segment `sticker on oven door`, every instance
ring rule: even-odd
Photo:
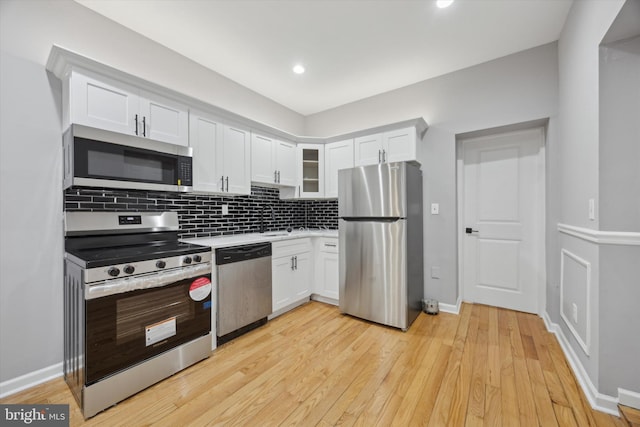
[[[166,339],[172,336],[176,335],[176,317],[172,317],[165,320],[145,327],[146,335],[146,346],[149,346]]]
[[[192,300],[199,301],[203,300],[210,294],[212,287],[211,281],[205,277],[200,277],[192,282],[189,290],[189,294]]]

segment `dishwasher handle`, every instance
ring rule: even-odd
[[[271,242],[263,243],[222,248],[216,249],[216,265],[222,265],[236,262],[240,262],[257,258],[272,256]]]

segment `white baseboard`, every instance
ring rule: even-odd
[[[311,294],[311,300],[321,302],[323,303],[332,305],[337,306],[339,305],[339,301],[336,299],[331,298],[319,295],[320,294],[315,294]]]
[[[598,392],[572,347],[559,325],[552,322],[546,310],[542,317],[548,331],[555,334],[574,374],[580,386],[592,408],[612,415],[619,416],[617,405],[619,400],[612,396],[606,395]]]
[[[310,297],[305,297],[292,303],[278,310],[277,310],[270,315],[268,316],[268,320],[271,320],[293,309],[310,301]]]
[[[439,309],[440,311],[454,314],[459,314],[461,306],[462,300],[460,297],[457,300],[456,304],[439,303]]]
[[[63,366],[62,361],[58,363],[50,366],[0,383],[0,399],[45,382],[59,377],[63,375]]]
[[[618,388],[618,393],[619,403],[622,405],[634,408],[640,410],[640,393],[620,388]]]

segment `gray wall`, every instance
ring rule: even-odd
[[[603,50],[605,68],[600,63],[600,44],[610,31],[625,3],[621,1],[584,1],[574,2],[558,44],[559,66],[559,120],[557,161],[560,210],[559,223],[595,230],[637,231],[638,181],[638,84],[637,58],[624,54],[611,61],[616,54],[610,49]],[[572,274],[567,269],[563,278],[556,267],[551,271],[547,296],[547,311],[551,319],[558,324],[598,392],[616,397],[620,386],[638,393],[637,361],[640,357],[636,341],[627,334],[634,334],[630,325],[639,325],[640,312],[632,307],[637,299],[638,250],[631,246],[602,245],[563,233],[559,238],[557,247],[548,247],[559,259],[563,249],[580,258],[590,267],[590,275],[584,267],[581,274]],[[579,345],[576,337],[585,334],[585,325],[578,325],[576,336],[560,316],[562,309],[558,303],[561,293],[565,299],[576,299],[579,313],[586,313],[591,325],[590,331],[591,347],[588,355]],[[588,201],[592,197],[596,202],[596,220],[588,219]],[[634,122],[617,126],[630,115],[635,117]],[[616,112],[617,108],[634,108],[630,111]],[[638,32],[638,17],[631,21]],[[629,0],[626,5],[639,4],[637,0]],[[632,71],[629,65],[635,66],[635,80]],[[590,296],[590,304],[586,303],[587,292]],[[622,177],[630,180],[626,185]],[[562,281],[562,291],[557,285]]]
[[[600,169],[599,183],[600,203],[600,229],[609,231],[640,232],[640,33],[640,0],[628,0],[605,36],[606,44],[600,48],[599,89],[599,122],[600,126],[599,145]],[[640,339],[637,339],[640,322],[640,311],[637,306],[640,299],[640,246],[602,245],[600,249],[600,290],[599,294],[600,314],[600,349],[599,390],[603,393],[616,396],[618,387],[640,393],[640,370],[637,365],[640,358]]]
[[[69,0],[14,1],[2,0],[0,6],[0,197],[0,343],[0,383],[34,371],[50,367],[62,361],[62,268],[63,246],[62,236],[61,143],[61,83],[45,71],[45,63],[52,45],[57,44],[127,72],[254,120],[297,134],[302,134],[304,121],[302,116],[219,75]]]
[[[640,36],[603,46],[600,51],[600,143],[599,147],[600,169],[600,229],[612,231],[629,231],[640,232],[640,45]]]
[[[440,203],[440,215],[434,216],[427,214],[425,218],[425,296],[450,304],[455,304],[458,297],[457,272],[456,161],[456,134],[491,128],[550,117],[549,128],[554,129],[557,106],[557,50],[555,44],[549,44],[489,62],[310,116],[306,119],[306,135],[331,135],[393,122],[412,117],[424,117],[430,126],[423,141],[421,162],[424,175],[424,212],[430,212],[430,203]],[[440,266],[441,279],[431,279],[431,266]],[[551,145],[554,133],[550,131],[547,143]]]

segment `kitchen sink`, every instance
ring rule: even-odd
[[[282,232],[274,232],[264,233],[264,236],[274,237],[275,236],[284,236],[289,234],[289,233],[285,231],[280,231]]]

